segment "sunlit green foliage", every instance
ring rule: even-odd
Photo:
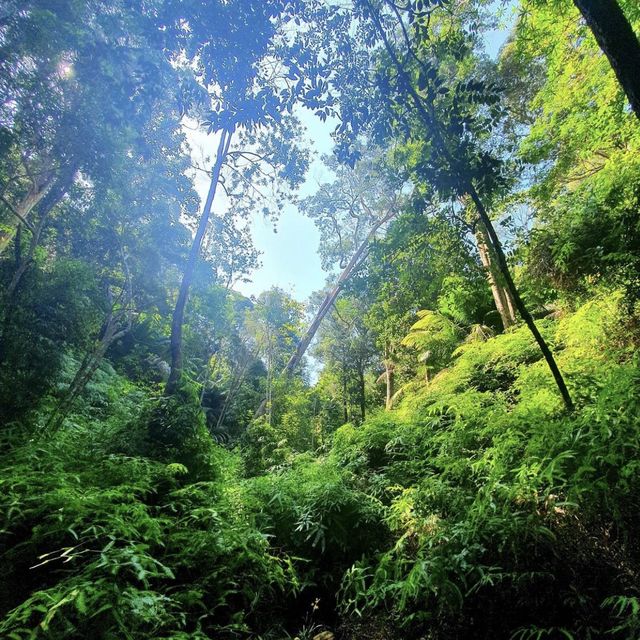
[[[640,360],[639,260],[640,126],[608,61],[571,0],[469,1],[163,0],[127,3],[10,0],[0,12],[0,635],[13,640],[238,640],[467,640],[522,640],[546,638],[636,640],[640,632]],[[306,305],[277,285],[250,299],[233,290],[258,263],[248,220],[259,211],[277,217],[292,189],[299,187],[313,150],[301,145],[300,104],[334,124],[335,157],[324,162],[332,174],[301,207],[320,229],[320,256],[337,296],[317,291]],[[225,130],[235,140],[222,159],[215,205],[192,246],[200,205],[194,186],[208,172],[186,143],[192,126],[201,133]],[[507,41],[496,61],[482,51],[501,10],[517,6]],[[564,404],[531,329],[537,328],[555,355],[574,403]],[[511,272],[534,318],[525,327],[505,292]],[[304,325],[323,297],[326,311],[308,352]],[[640,30],[640,10],[633,0],[618,2],[631,26]],[[179,374],[166,390],[176,344],[180,345]],[[480,222],[481,197],[491,215]],[[334,279],[356,257],[351,272]]]
[[[628,583],[619,562],[634,562],[626,538],[636,525],[638,370],[634,360],[599,372],[596,365],[607,345],[602,329],[612,326],[614,303],[605,300],[552,327],[565,345],[561,356],[589,403],[577,417],[564,419],[550,379],[524,329],[492,339],[463,346],[453,365],[436,376],[430,385],[408,398],[392,416],[379,416],[357,432],[344,427],[336,435],[333,455],[366,482],[369,491],[389,506],[386,519],[395,536],[395,544],[374,560],[357,562],[346,574],[342,589],[343,607],[350,612],[391,605],[401,625],[435,624],[439,637],[454,637],[463,630],[479,637],[506,637],[529,625],[562,627],[582,638],[590,626],[596,635],[608,629],[609,617],[599,608],[605,598]],[[608,521],[616,529],[607,552],[602,551]],[[588,597],[581,581],[595,579],[599,587]],[[588,326],[592,339],[583,336]]]
[[[606,58],[601,52],[587,26],[579,20],[578,12],[570,1],[543,3],[532,0],[523,3],[523,13],[512,41],[503,49],[501,66],[505,83],[512,86],[512,100],[526,100],[524,119],[528,126],[521,129],[520,156],[538,167],[538,175],[528,191],[529,202],[536,208],[537,224],[533,231],[527,264],[530,273],[541,285],[545,280],[559,292],[570,291],[571,295],[589,293],[593,284],[600,281],[624,283],[632,295],[637,296],[637,262],[639,235],[637,217],[639,190],[638,148],[640,137],[637,119],[627,106],[624,94]],[[635,27],[640,29],[640,17],[636,3],[622,0],[620,4]],[[525,70],[532,70],[532,83],[527,90],[510,80]]]

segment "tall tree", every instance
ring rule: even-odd
[[[500,316],[503,328],[507,329],[515,324],[516,320],[516,316],[512,296],[509,290],[500,284],[499,277],[499,272],[495,266],[495,261],[490,250],[491,244],[486,230],[483,224],[479,223],[475,225],[475,234],[477,249],[487,277],[497,311]]]
[[[363,0],[356,5],[356,14],[364,31],[363,46],[371,48],[376,42],[382,48],[381,61],[385,70],[378,71],[376,79],[380,92],[385,95],[391,120],[397,133],[403,136],[422,152],[414,166],[444,198],[467,196],[473,204],[477,215],[486,230],[499,271],[518,311],[538,343],[567,409],[572,411],[573,403],[562,374],[548,345],[539,331],[514,282],[503,248],[488,211],[486,204],[503,180],[500,159],[483,146],[481,132],[492,129],[500,117],[498,93],[477,80],[449,78],[439,70],[438,42],[429,38],[432,31],[431,19],[441,2],[426,6],[421,1],[401,7],[390,1],[379,3]],[[342,135],[347,153],[352,150],[353,130],[357,131],[372,121],[368,116],[352,119],[350,130],[344,127],[337,133]],[[476,108],[480,102],[486,106],[482,112]]]
[[[221,181],[223,166],[231,170],[231,190],[225,189],[227,196],[233,197],[233,187],[241,186],[260,197],[248,198],[252,205],[242,210],[251,214],[260,200],[264,212],[279,208],[282,199],[276,199],[271,208],[254,182],[264,184],[265,180],[278,187],[300,184],[306,165],[306,153],[295,150],[296,127],[290,124],[296,121],[291,115],[294,105],[319,106],[318,98],[323,91],[322,68],[318,57],[302,51],[305,29],[292,31],[289,26],[293,19],[299,24],[302,15],[314,16],[315,5],[311,2],[309,11],[305,15],[305,3],[291,3],[285,0],[269,3],[253,0],[241,4],[241,12],[230,6],[227,17],[233,28],[225,31],[226,42],[233,53],[235,63],[230,70],[216,47],[211,47],[211,36],[205,24],[196,34],[204,39],[192,53],[192,62],[203,67],[202,85],[206,88],[211,87],[204,124],[208,133],[216,133],[219,137],[218,150],[210,175],[210,185],[181,284],[173,315],[171,337],[171,372],[165,390],[166,395],[174,394],[179,385],[183,369],[182,332],[185,307],[197,260],[200,256],[218,186]],[[232,135],[237,143],[235,148],[230,148]],[[265,171],[264,166],[271,167],[271,172]]]
[[[177,299],[173,314],[170,339],[171,365],[170,374],[166,385],[165,392],[170,395],[176,391],[183,371],[182,333],[187,298],[201,250],[202,244],[209,222],[212,207],[219,181],[222,167],[229,149],[232,132],[221,130],[215,162],[211,174],[211,182],[197,229],[183,274]]]
[[[331,284],[308,327],[283,371],[285,377],[291,375],[299,364],[325,317],[335,305],[339,295],[351,278],[365,263],[372,243],[378,234],[402,209],[404,199],[402,193],[403,181],[386,163],[386,159],[379,149],[371,148],[357,163],[354,168],[339,164],[333,159],[324,159],[336,177],[332,182],[321,185],[317,193],[301,202],[302,212],[314,220],[321,236],[319,250],[322,265],[326,270],[335,271],[336,263],[341,271]]]
[[[635,114],[640,120],[640,46],[640,42],[617,0],[573,0],[593,33],[600,47],[608,59],[617,77],[625,92]]]

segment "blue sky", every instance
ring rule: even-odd
[[[281,213],[277,223],[258,214],[249,223],[254,244],[261,253],[260,260],[261,266],[250,275],[250,282],[236,284],[234,288],[247,296],[255,296],[274,285],[283,288],[300,301],[306,300],[311,293],[324,285],[326,274],[322,271],[318,254],[319,234],[313,222],[300,213],[295,205],[287,204]],[[301,198],[313,194],[321,183],[328,180],[329,176],[320,158],[324,154],[332,154],[332,142],[330,134],[336,123],[322,122],[311,111],[301,108],[297,114],[306,129],[306,136],[314,157],[310,165],[305,182],[298,193]],[[194,164],[203,167],[210,167],[217,145],[217,137],[195,130],[195,123],[188,123],[184,130],[191,148]],[[196,190],[203,202],[209,187],[209,179],[204,173],[195,171],[192,176]],[[214,211],[229,206],[223,193],[219,190],[214,203]]]
[[[255,246],[262,252],[261,258],[262,266],[251,275],[251,282],[238,284],[235,288],[245,295],[256,295],[274,285],[281,287],[300,301],[305,301],[311,293],[324,285],[326,276],[321,267],[318,252],[319,234],[313,222],[299,212],[296,206],[289,204],[284,209],[276,226],[278,233],[273,232],[274,223],[257,216],[250,225]],[[307,136],[316,157],[310,166],[306,180],[300,191],[301,197],[313,194],[320,183],[327,181],[329,177],[320,160],[321,154],[330,154],[332,150],[332,142],[330,135],[334,125],[322,122],[312,113],[305,109],[301,109],[298,116],[307,129]]]
[[[289,204],[283,209],[274,233],[274,223],[258,215],[249,223],[255,247],[261,252],[261,266],[251,274],[249,283],[238,283],[235,288],[246,296],[255,296],[274,285],[280,287],[303,303],[312,292],[321,288],[325,284],[326,274],[322,269],[318,255],[319,234],[312,221],[302,215],[294,205]],[[316,192],[318,184],[329,178],[320,160],[321,154],[331,154],[332,142],[330,135],[335,123],[322,122],[307,109],[300,109],[297,115],[305,126],[311,147],[315,155],[304,184],[300,191],[301,198]],[[509,28],[505,27],[489,32],[484,46],[488,54],[495,57],[507,37]],[[215,147],[215,140],[200,133],[188,135],[192,146],[201,148],[211,155]],[[202,176],[197,176],[196,187],[202,198],[206,194],[207,182]],[[510,24],[513,18],[506,17],[505,23]]]

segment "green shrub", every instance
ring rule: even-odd
[[[339,581],[342,571],[363,554],[380,549],[387,537],[387,530],[383,518],[384,508],[376,498],[352,487],[349,474],[341,471],[329,461],[314,460],[301,455],[291,468],[249,480],[247,487],[253,503],[258,528],[272,535],[274,544],[281,547],[289,554],[303,559],[303,569],[309,581]]]
[[[526,329],[515,329],[488,341],[463,345],[451,367],[441,372],[429,385],[415,385],[395,412],[373,416],[358,429],[346,425],[335,434],[332,456],[343,468],[358,474],[360,488],[387,505],[385,518],[394,542],[379,554],[361,558],[345,572],[339,597],[345,614],[389,610],[403,633],[429,630],[430,638],[505,638],[536,629],[561,630],[576,637],[599,637],[616,627],[599,604],[613,593],[633,594],[639,577],[634,568],[639,559],[632,537],[638,526],[640,379],[637,363],[624,350],[616,355],[606,330],[617,318],[616,295],[594,301],[557,323],[547,321],[541,325],[559,350],[561,363],[583,408],[573,416],[564,415],[551,378]]]
[[[83,430],[62,431],[57,439],[42,445],[18,447],[1,460],[4,471],[1,486],[3,520],[0,541],[4,570],[0,603],[4,616],[0,623],[0,636],[14,638],[150,638],[227,636],[254,623],[267,624],[263,614],[271,609],[272,602],[297,585],[289,560],[282,553],[274,551],[265,535],[253,526],[243,498],[236,492],[238,460],[221,450],[216,458],[217,480],[187,484],[187,467],[109,452],[110,438],[101,438],[97,424]]]

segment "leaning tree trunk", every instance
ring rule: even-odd
[[[1,200],[8,209],[14,219],[12,224],[0,232],[0,255],[6,250],[15,236],[18,228],[21,224],[33,231],[33,226],[28,219],[31,212],[42,200],[48,192],[54,180],[54,175],[50,174],[40,181],[34,181],[34,183],[25,196],[17,203],[13,204],[6,198],[2,196]]]
[[[500,316],[503,326],[505,330],[514,325],[516,321],[514,310],[508,291],[503,287],[499,283],[489,247],[489,241],[486,230],[480,222],[476,229],[475,235],[479,255],[484,268],[487,280],[490,286],[496,308]]]
[[[365,259],[368,246],[378,230],[395,216],[395,211],[377,221],[351,258],[339,277],[331,291],[327,295],[320,306],[307,330],[298,343],[295,351],[290,358],[282,372],[282,377],[288,377],[295,371],[327,313],[338,297],[344,285],[352,274],[359,268]]]
[[[103,324],[98,338],[93,347],[85,356],[72,381],[62,398],[50,416],[42,431],[42,435],[54,432],[58,430],[71,410],[77,398],[81,395],[100,365],[110,346],[130,332],[133,324],[133,294],[132,281],[126,255],[123,250],[123,264],[126,276],[126,284],[117,300],[113,301],[109,288],[107,286],[107,293],[111,306]],[[115,312],[117,306],[122,307]]]
[[[63,397],[50,416],[43,430],[43,434],[51,434],[58,430],[73,407],[76,400],[82,393],[100,365],[110,345],[127,333],[129,329],[113,332],[109,327],[107,331],[91,351],[87,353]]]
[[[516,307],[535,339],[551,371],[567,409],[572,412],[574,408],[572,400],[561,373],[550,349],[538,329],[531,315],[521,297],[512,277],[497,234],[482,202],[474,186],[470,183],[467,190],[475,205],[481,220],[485,226],[502,275]]]
[[[45,227],[49,214],[65,195],[74,179],[76,169],[75,165],[70,165],[47,192],[39,204],[39,218],[35,227],[27,223],[21,223],[16,230],[15,243],[16,268],[11,279],[2,295],[2,306],[0,310],[0,363],[3,359],[5,352],[5,333],[16,307],[16,294],[23,277],[33,262],[35,253],[40,241],[41,235]],[[22,229],[26,226],[30,229],[31,237],[26,255],[22,255],[21,247],[22,237]]]
[[[502,291],[504,295],[504,299],[510,316],[515,323],[517,318],[515,305],[512,296],[508,288],[503,287]]]
[[[359,268],[366,258],[369,244],[379,229],[396,215],[395,210],[379,220],[372,228],[365,239],[358,248],[342,272],[333,288],[325,297],[303,337],[299,340],[295,351],[291,356],[281,373],[281,377],[287,378],[292,375],[300,363],[323,320],[337,299],[344,285],[352,274]],[[255,419],[264,416],[268,402],[264,397],[254,415]]]
[[[207,229],[222,167],[229,149],[232,133],[226,130],[222,130],[215,160],[211,174],[211,182],[197,230],[190,251],[173,314],[170,343],[171,357],[171,364],[169,377],[165,389],[165,395],[171,395],[176,392],[182,376],[183,366],[182,341],[182,331],[186,304],[190,287],[200,253],[204,236]]]
[[[37,208],[39,216],[36,226],[29,224],[28,227],[31,233],[31,238],[27,254],[17,262],[16,270],[5,292],[6,305],[9,305],[25,273],[33,261],[34,254],[39,244],[41,235],[48,217],[52,210],[64,197],[73,182],[76,171],[76,164],[68,166],[56,181],[54,185],[49,188]],[[16,256],[21,254],[18,247]],[[20,242],[20,238],[16,236],[16,241]]]
[[[637,117],[640,118],[640,42],[636,36],[631,25],[616,0],[574,0],[574,4],[579,10],[594,35],[599,46],[608,59]]]

